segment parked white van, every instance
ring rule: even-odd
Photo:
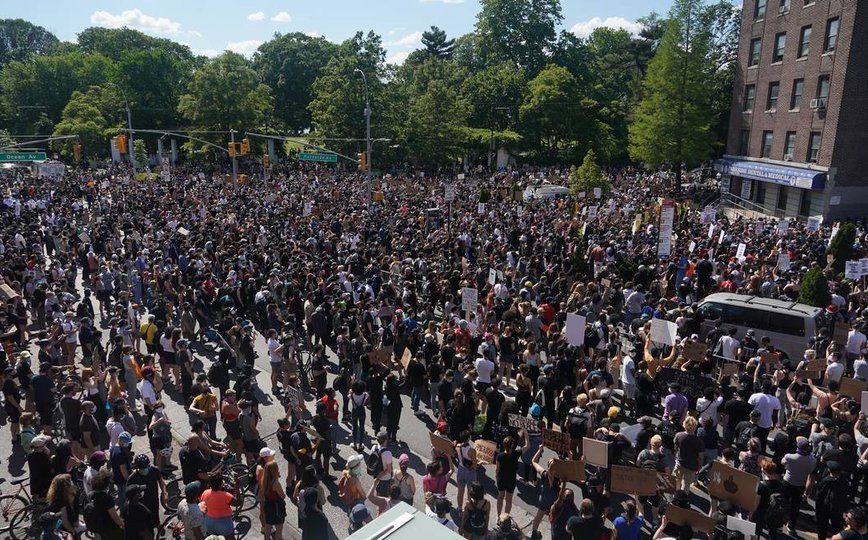
[[[807,347],[808,340],[816,335],[816,331],[823,325],[823,309],[800,303],[772,299],[755,296],[726,293],[716,293],[705,297],[697,308],[702,318],[701,336],[703,340],[714,327],[717,320],[722,320],[722,327],[727,330],[735,326],[738,330],[736,336],[739,340],[743,338],[748,329],[755,329],[757,341],[763,336],[768,336],[773,346],[786,352],[791,359],[799,360]]]
[[[541,185],[537,186],[528,186],[523,193],[523,200],[528,201],[534,199],[541,200],[549,200],[553,199],[566,198],[570,192],[568,188],[564,186],[552,184],[545,182]]]

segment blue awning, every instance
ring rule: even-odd
[[[714,168],[718,172],[755,180],[780,184],[805,189],[821,189],[825,188],[826,172],[792,166],[776,165],[726,157],[715,161]]]

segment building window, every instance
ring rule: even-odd
[[[792,131],[788,131],[785,137],[784,154],[784,160],[792,160],[795,148],[796,132]]]
[[[818,77],[817,98],[827,100],[829,95],[830,85],[830,75],[826,74]]]
[[[806,158],[808,162],[815,163],[818,161],[818,155],[820,147],[821,141],[821,132],[811,132],[809,138],[809,142],[807,154]]]
[[[752,112],[755,103],[756,93],[756,89],[755,85],[751,84],[745,86],[744,99],[744,105],[743,112]]]
[[[812,29],[810,25],[802,27],[801,29],[799,45],[798,50],[798,58],[802,58],[808,56],[810,51],[810,44]]]
[[[784,185],[779,185],[779,189],[778,193],[777,204],[776,205],[778,210],[786,210],[788,194],[788,186]]]
[[[755,11],[754,18],[755,20],[763,18],[765,16],[767,5],[767,0],[755,0]]]
[[[762,137],[761,158],[769,158],[771,155],[771,150],[773,142],[773,131],[763,131]]]
[[[748,156],[749,154],[750,130],[740,130],[739,149],[739,154],[743,156]]]
[[[829,52],[834,51],[836,47],[839,27],[839,18],[836,17],[828,20],[826,30],[826,38],[824,44],[824,52]]]
[[[790,110],[798,110],[801,104],[804,87],[804,79],[795,79],[793,82],[792,92],[791,97]]]
[[[789,12],[790,8],[790,0],[780,0],[779,10],[779,14],[783,14]]]
[[[812,5],[815,3],[815,0],[803,0],[803,6],[807,6]]]
[[[750,45],[749,67],[752,66],[758,65],[760,61],[761,38],[756,38],[751,40]]]
[[[756,189],[754,190],[755,202],[759,205],[764,205],[765,201],[766,193],[766,183],[761,181],[755,182]]]
[[[786,32],[776,34],[775,39],[775,46],[773,56],[773,62],[779,62],[783,61],[786,42]]]
[[[780,87],[780,83],[777,81],[773,81],[775,82],[770,82],[768,87],[767,104],[766,111],[775,111],[777,107],[778,100]]]
[[[811,191],[807,189],[801,189],[801,198],[799,208],[799,215],[806,217],[810,214],[811,200]]]

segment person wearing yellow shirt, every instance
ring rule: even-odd
[[[209,436],[216,439],[216,431],[218,402],[217,398],[212,392],[208,385],[203,385],[201,393],[193,399],[192,404],[188,407],[189,412],[197,414],[207,427]]]
[[[156,339],[158,328],[155,322],[155,315],[148,315],[147,322],[141,325],[140,330],[141,337],[145,340],[147,354],[156,355],[157,351],[157,343]]]

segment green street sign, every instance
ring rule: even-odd
[[[337,163],[339,157],[335,154],[325,153],[306,153],[302,152],[298,154],[298,159],[301,161],[307,161],[329,163]]]
[[[37,161],[45,161],[47,157],[45,152],[30,152],[26,153],[0,153],[0,162],[14,162]]]

